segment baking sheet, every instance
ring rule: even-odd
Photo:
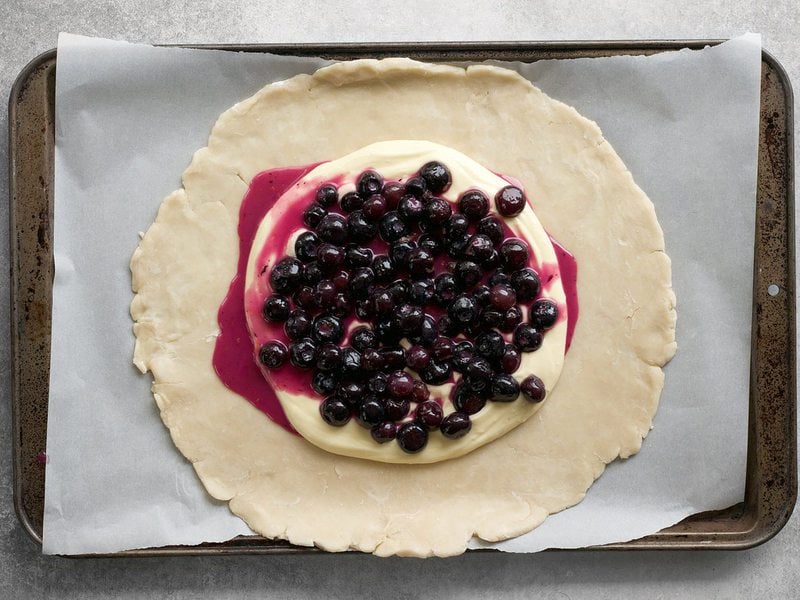
[[[194,150],[203,146],[217,114],[268,82],[317,68],[318,60],[150,47],[64,35],[59,41],[57,95],[54,311],[44,541],[45,553],[111,552],[129,548],[223,540],[248,531],[242,522],[206,496],[188,463],[174,450],[149,393],[149,381],[131,366],[130,278],[127,266],[138,232],[148,228],[162,197],[179,185],[179,176]],[[745,467],[760,54],[759,36],[748,35],[712,49],[665,54],[652,57],[546,61],[521,70],[548,93],[595,119],[656,206],[674,264],[674,282],[679,303],[678,354],[668,368],[667,384],[654,429],[637,458],[612,464],[580,505],[550,519],[529,535],[498,545],[503,550],[532,551],[547,547],[572,547],[634,538],[657,530],[695,512],[728,506],[743,499]]]

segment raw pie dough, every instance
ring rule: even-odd
[[[176,447],[192,462],[207,491],[264,536],[335,551],[352,548],[381,555],[451,555],[461,553],[472,536],[493,542],[521,535],[539,525],[548,515],[578,503],[609,461],[636,453],[650,428],[664,381],[662,367],[674,354],[675,299],[671,287],[671,268],[654,208],[596,126],[569,107],[551,99],[514,72],[483,65],[466,68],[421,64],[405,58],[341,63],[267,87],[222,114],[211,133],[208,146],[198,151],[183,176],[183,188],[167,196],[130,262],[135,295],[131,308],[136,338],[134,364],[154,375],[153,393]],[[544,227],[577,257],[580,318],[558,385],[539,412],[508,434],[463,457],[429,465],[386,464],[330,454],[283,430],[218,380],[212,367],[218,308],[235,273],[238,256],[238,210],[250,179],[263,169],[331,160],[378,140],[425,139],[455,148],[488,168],[517,177],[523,183]]]

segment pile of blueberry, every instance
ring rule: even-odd
[[[395,439],[404,452],[415,453],[426,447],[430,430],[439,429],[444,437],[456,440],[471,430],[470,417],[482,409],[487,401],[512,402],[521,394],[528,402],[541,402],[545,395],[544,383],[533,374],[519,384],[512,375],[520,367],[521,353],[535,351],[542,345],[544,332],[559,318],[556,303],[540,297],[540,276],[529,266],[529,248],[523,240],[505,236],[502,220],[490,214],[490,198],[475,188],[460,194],[455,213],[450,202],[438,196],[450,187],[451,175],[444,163],[430,162],[404,184],[386,181],[372,169],[358,176],[356,190],[340,196],[334,184],[323,184],[302,217],[308,228],[296,238],[295,257],[283,257],[268,274],[273,294],[264,301],[263,316],[270,322],[283,322],[290,347],[275,339],[261,346],[259,360],[270,370],[289,362],[297,368],[313,370],[312,387],[323,398],[319,413],[330,426],[343,426],[353,417],[381,444]],[[496,209],[502,216],[518,216],[527,201],[519,187],[505,186],[494,198]],[[455,411],[445,416],[441,404],[431,397],[427,386],[449,382],[456,372],[461,375],[451,396]],[[366,323],[345,334],[351,319]],[[528,307],[529,319],[523,320],[522,304]],[[510,334],[512,343],[507,343],[502,333]]]

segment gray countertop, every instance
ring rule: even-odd
[[[8,328],[9,312],[8,279],[2,279],[0,299],[0,368],[2,372],[0,411],[0,496],[0,598],[85,598],[89,597],[212,598],[452,597],[567,598],[781,598],[796,597],[800,578],[800,518],[796,514],[774,540],[756,549],[740,552],[563,552],[534,555],[472,554],[448,560],[380,559],[362,555],[127,559],[72,559],[44,557],[18,524],[12,502]],[[601,8],[588,8],[582,0],[484,1],[460,2],[407,0],[390,9],[365,0],[351,0],[343,7],[334,2],[286,0],[280,3],[252,0],[230,3],[219,0],[1,0],[0,5],[0,91],[5,99],[17,74],[29,59],[56,45],[58,31],[152,43],[205,43],[461,40],[537,40],[656,38],[725,38],[749,31],[762,33],[764,46],[783,64],[793,82],[800,81],[800,14],[794,0],[778,0],[768,3],[732,0],[704,9],[691,0],[611,2]],[[0,135],[0,198],[7,195],[7,137]],[[8,264],[7,226],[0,227],[0,262]],[[0,222],[8,218],[7,203],[0,204]],[[8,115],[0,112],[0,130],[6,130]]]

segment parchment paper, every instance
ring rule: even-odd
[[[173,447],[150,393],[150,377],[140,375],[131,363],[133,346],[129,260],[140,233],[151,224],[163,196],[180,186],[180,175],[196,150],[204,146],[217,115],[266,84],[323,66],[324,60],[143,46],[62,34],[59,39],[56,94],[55,275],[43,552],[65,554],[109,552],[132,548],[217,541],[252,533],[243,522],[206,494],[189,463]],[[693,513],[730,506],[744,497],[761,38],[746,35],[714,48],[641,57],[548,61],[529,65],[511,64],[543,90],[595,120],[653,202],[664,230],[678,302],[678,353],[667,369],[666,385],[653,429],[637,457],[612,463],[581,504],[550,518],[532,533],[495,546],[505,551],[529,552],[551,547],[569,548],[636,538],[668,526]]]

